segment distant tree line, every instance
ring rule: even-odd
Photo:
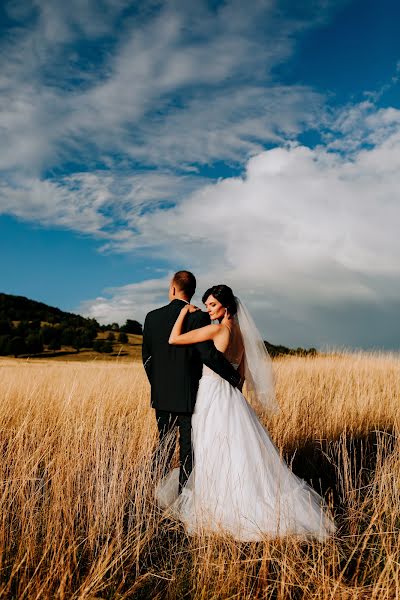
[[[108,330],[139,335],[142,335],[142,326],[139,322],[135,320],[127,319],[125,325],[120,327],[118,323],[114,323],[105,325],[98,326],[101,331],[108,331]]]
[[[128,319],[125,324],[121,327],[116,323],[101,326],[95,319],[86,318],[19,296],[0,294],[0,356],[11,355],[17,356],[24,355],[39,354],[45,350],[57,351],[64,347],[70,347],[79,352],[83,348],[92,349],[98,352],[109,353],[113,352],[113,344],[116,340],[116,332],[118,336],[118,341],[123,344],[129,343],[127,333],[142,334],[142,325],[137,321]],[[98,333],[111,330],[106,339],[97,339]]]
[[[317,350],[314,348],[305,349],[300,347],[293,349],[287,347],[282,345],[274,345],[264,340],[264,343],[268,352],[271,357],[276,357],[284,355],[314,356],[317,354]]]

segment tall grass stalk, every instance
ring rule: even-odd
[[[0,361],[0,446],[2,454],[0,484],[0,598],[31,599],[88,599],[93,598],[181,600],[185,598],[207,599],[377,599],[400,598],[400,466],[399,441],[400,357],[393,355],[363,353],[276,360],[274,364],[280,413],[264,420],[277,446],[298,475],[305,477],[324,496],[334,512],[339,528],[336,536],[324,543],[287,538],[256,543],[240,543],[228,537],[188,537],[180,523],[173,521],[159,510],[154,500],[155,481],[151,465],[156,436],[154,415],[149,405],[149,388],[140,364]]]

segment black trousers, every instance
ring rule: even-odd
[[[170,465],[175,449],[176,430],[179,430],[179,448],[180,462],[179,485],[179,493],[186,482],[193,468],[193,457],[191,435],[191,419],[192,415],[188,413],[173,413],[156,409],[156,416],[159,433],[159,443],[155,455],[155,462],[163,467],[161,475],[165,475],[169,469]],[[172,435],[173,440],[169,439]]]

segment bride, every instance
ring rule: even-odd
[[[255,541],[270,537],[294,535],[324,539],[335,531],[335,525],[324,509],[322,500],[315,491],[289,469],[243,394],[207,367],[203,365],[203,374],[200,381],[192,421],[192,439],[195,465],[182,492],[178,494],[179,469],[172,470],[159,484],[156,491],[157,500],[161,506],[170,510],[174,516],[183,522],[189,534],[204,533],[227,533],[242,541]],[[246,383],[247,393],[265,410],[277,410],[271,362],[261,337],[248,311],[227,285],[216,285],[207,290],[202,298],[213,324],[182,334],[186,314],[200,309],[188,304],[182,309],[171,332],[169,344],[186,345],[210,340],[240,372]]]

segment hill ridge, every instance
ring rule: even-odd
[[[75,353],[79,353],[82,348],[95,353],[112,354],[117,341],[115,333],[118,333],[118,343],[129,345],[127,334],[136,335],[141,335],[142,331],[141,324],[129,318],[121,328],[117,323],[110,325],[100,325],[96,319],[65,311],[42,302],[18,295],[8,294],[0,291],[0,355],[29,356],[57,356]],[[118,348],[120,355],[122,346]],[[108,336],[104,333],[109,331]]]

